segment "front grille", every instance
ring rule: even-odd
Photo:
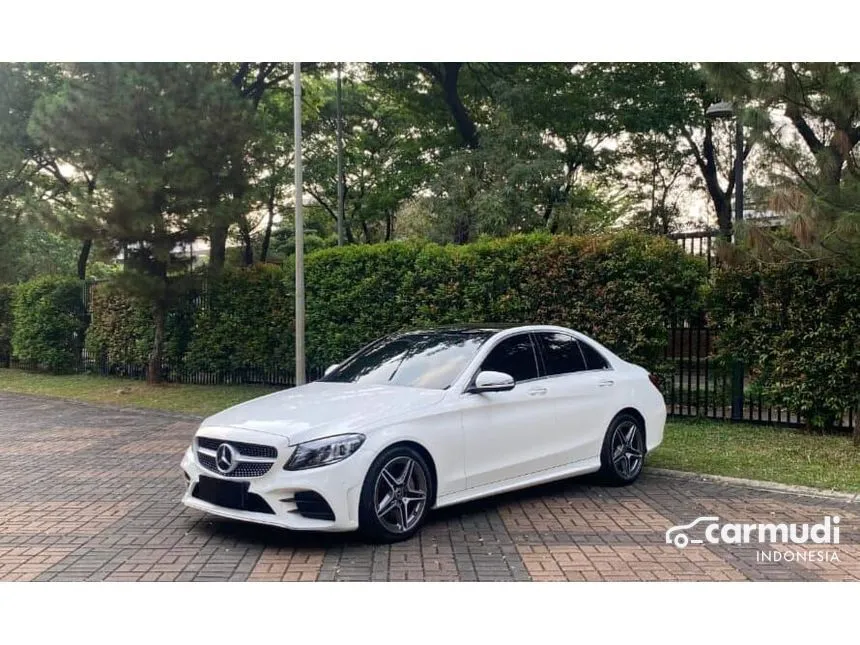
[[[269,472],[277,456],[277,449],[270,446],[234,441],[221,440],[205,437],[197,437],[197,457],[201,467],[226,477],[237,478],[248,478],[261,476]],[[220,472],[217,467],[215,454],[219,446],[225,443],[230,445],[236,453],[237,466],[229,473]]]
[[[271,469],[272,463],[250,462],[242,462],[231,472],[227,474],[221,472],[217,470],[215,457],[208,455],[198,453],[198,458],[201,465],[208,470],[230,477],[256,477],[264,475]]]
[[[278,454],[277,449],[271,446],[241,442],[236,441],[215,439],[201,436],[197,438],[198,447],[215,451],[222,443],[227,443],[240,452],[243,456],[265,458],[275,460]]]
[[[330,506],[322,496],[313,491],[300,491],[295,493],[294,498],[299,514],[310,519],[335,520],[334,514]]]

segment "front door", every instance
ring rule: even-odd
[[[487,356],[479,370],[504,372],[512,376],[516,384],[512,390],[501,392],[463,394],[462,420],[464,437],[467,488],[473,488],[520,477],[551,467],[553,458],[547,451],[547,437],[551,434],[556,421],[554,407],[549,399],[553,386],[540,376],[538,359],[532,335],[524,333],[501,339]]]

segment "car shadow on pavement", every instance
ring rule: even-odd
[[[356,532],[333,533],[317,531],[294,531],[282,528],[208,516],[204,516],[197,523],[196,530],[208,532],[222,539],[233,540],[247,546],[261,546],[271,548],[336,548],[369,544]],[[562,495],[578,495],[603,484],[596,473],[543,484],[528,488],[495,495],[442,508],[430,512],[425,527],[452,522],[458,523],[493,512],[508,504],[525,503],[541,498]]]

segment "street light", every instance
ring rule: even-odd
[[[343,164],[343,132],[341,63],[337,63],[336,94],[336,113],[337,125],[336,129],[337,149],[337,228],[338,246],[343,246],[344,242],[344,187]]]
[[[303,195],[302,158],[302,119],[300,63],[294,62],[294,99],[295,193],[295,370],[295,382],[297,386],[305,384],[306,380],[305,347],[305,304],[304,247]]]
[[[744,146],[742,121],[739,114],[732,103],[727,101],[720,101],[709,106],[705,112],[706,117],[712,119],[735,118],[736,131],[735,136],[735,163],[734,168],[735,190],[735,221],[743,221],[744,199],[743,164],[743,150]]]
[[[709,106],[705,112],[706,117],[711,119],[734,118],[736,127],[734,178],[735,178],[735,222],[743,220],[744,197],[743,188],[743,150],[744,146],[742,121],[740,115],[731,102],[721,101]],[[743,417],[743,405],[745,370],[743,363],[740,359],[734,358],[732,366],[731,388],[732,392],[731,407],[731,421],[740,421]]]

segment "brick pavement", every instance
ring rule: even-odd
[[[124,410],[0,393],[0,580],[256,581],[369,580],[483,581],[544,580],[860,580],[860,504],[825,498],[761,491],[744,487],[646,473],[633,487],[604,488],[591,478],[570,480],[439,510],[413,540],[389,546],[366,545],[352,535],[298,533],[222,520],[180,506],[183,483],[178,463],[198,423],[195,419],[162,413]],[[840,515],[841,544],[829,547],[840,562],[760,562],[759,546],[692,545],[682,550],[663,542],[666,528],[710,514],[732,522],[818,522],[826,515]]]

